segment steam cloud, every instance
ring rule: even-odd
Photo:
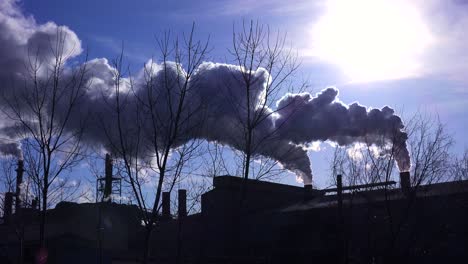
[[[255,131],[253,142],[258,143],[269,135],[267,144],[258,144],[254,154],[270,157],[278,161],[287,169],[295,173],[307,184],[311,184],[312,174],[310,161],[304,146],[312,142],[330,140],[342,145],[348,145],[356,142],[379,143],[383,139],[389,143],[394,142],[396,147],[396,158],[399,169],[404,171],[410,168],[409,155],[406,145],[407,134],[402,131],[404,127],[402,121],[391,108],[369,109],[356,103],[346,105],[338,100],[338,89],[328,88],[315,95],[307,93],[287,94],[278,101],[276,109],[267,109],[266,118]],[[238,84],[243,70],[238,66],[209,62],[203,62],[189,81],[190,91],[188,95],[187,109],[205,106],[199,115],[191,117],[185,125],[187,133],[176,141],[179,145],[196,138],[219,142],[243,151],[243,132],[240,123],[245,122],[241,117],[245,117],[246,91]],[[50,22],[40,25],[31,17],[24,16],[16,5],[15,1],[9,0],[0,3],[0,91],[6,99],[13,95],[12,89],[29,89],[20,84],[26,77],[25,63],[31,55],[33,49],[38,60],[46,64],[53,59],[49,42],[58,39],[57,34],[67,34],[64,47],[70,59],[77,56],[82,52],[81,43],[75,33],[68,28]],[[86,138],[89,143],[106,145],[109,136],[115,136],[110,129],[105,134],[102,127],[111,127],[114,121],[115,110],[102,102],[107,98],[110,103],[115,96],[112,88],[116,69],[112,67],[106,59],[93,59],[85,64],[88,70],[87,81],[88,89],[81,102],[80,111],[74,112],[72,120],[69,124],[70,131],[79,126],[83,113],[107,118],[95,118],[88,121]],[[171,63],[168,70],[163,74],[162,66],[152,61],[148,61],[146,66],[152,69],[151,73],[157,92],[163,95],[168,91],[161,85],[163,77],[172,76],[173,92],[177,92],[176,88],[180,69],[175,63]],[[260,68],[253,73],[257,80],[251,89],[251,111],[255,111],[269,78],[268,71]],[[127,107],[122,117],[125,130],[130,138],[134,131],[135,109],[140,102],[135,98],[127,98]],[[134,81],[138,98],[143,98],[148,95],[142,70]],[[19,155],[17,144],[9,142],[0,142],[0,151],[6,154]],[[157,103],[155,111],[166,112],[173,106],[164,100]],[[0,133],[5,134],[15,128],[4,122]],[[204,124],[198,129],[190,131],[190,127],[199,122]],[[151,131],[151,123],[143,123],[143,130]],[[128,89],[128,80],[122,80],[123,90]],[[145,155],[152,151],[143,149],[141,154]],[[143,142],[144,147],[150,142]],[[147,136],[142,140],[149,140]]]

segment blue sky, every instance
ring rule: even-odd
[[[51,0],[27,0],[19,2],[23,12],[33,17],[40,24],[50,21],[69,27],[90,51],[90,58],[101,57],[112,59],[119,53],[123,41],[128,62],[137,70],[155,53],[155,36],[167,30],[177,33],[189,30],[192,22],[196,23],[197,37],[202,39],[210,36],[211,56],[212,61],[229,62],[227,50],[231,46],[232,26],[239,26],[243,19],[254,19],[288,35],[288,44],[297,49],[303,63],[299,73],[309,79],[312,92],[317,92],[328,86],[336,86],[340,91],[340,100],[347,104],[356,101],[366,106],[379,108],[388,105],[407,116],[419,110],[439,115],[456,141],[454,152],[461,153],[468,145],[466,135],[468,120],[467,110],[468,100],[468,36],[463,32],[468,26],[468,3],[460,0],[400,1],[339,1],[329,0],[313,1],[239,0],[217,1],[169,1],[89,0],[73,1]],[[326,186],[328,173],[326,162],[330,154],[330,147],[323,143],[321,152],[310,153],[316,183],[320,186]],[[364,17],[377,18],[374,27],[363,26],[366,31],[355,29],[360,26],[358,19]],[[295,183],[292,177],[285,182]],[[371,71],[374,75],[365,75]]]

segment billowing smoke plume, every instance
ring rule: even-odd
[[[358,142],[363,142],[367,144],[382,144],[382,141],[389,143],[393,143],[394,152],[398,166],[401,171],[407,171],[410,167],[410,159],[406,144],[407,134],[401,130],[404,128],[401,118],[394,114],[394,110],[386,106],[381,109],[369,109],[356,103],[347,106],[338,100],[338,90],[334,88],[327,88],[319,93],[314,97],[307,93],[297,94],[289,94],[283,97],[278,103],[278,112],[280,117],[276,121],[277,125],[282,124],[281,137],[285,138],[296,144],[303,144],[314,141],[323,141],[328,140],[333,141],[341,145],[349,145]]]
[[[375,145],[383,140],[395,145],[397,162],[400,170],[408,170],[410,165],[406,143],[407,135],[402,131],[403,127],[402,121],[391,108],[369,109],[356,103],[347,106],[338,100],[338,89],[328,88],[314,96],[308,93],[294,94],[287,94],[277,102],[276,109],[267,109],[258,114],[264,115],[264,120],[255,130],[253,137],[254,154],[270,157],[280,162],[282,166],[298,175],[307,184],[311,184],[312,174],[310,161],[304,146],[312,142],[329,140],[345,146],[359,141]],[[176,139],[176,146],[195,138],[205,139],[232,146],[240,151],[244,150],[244,134],[243,125],[246,121],[246,90],[241,84],[243,69],[233,65],[204,62],[198,68],[190,79],[187,97],[182,115],[184,134]],[[80,41],[72,31],[65,27],[59,27],[53,23],[37,25],[33,18],[22,15],[11,0],[0,4],[0,74],[1,92],[8,97],[11,88],[10,83],[19,83],[25,74],[24,63],[31,54],[28,50],[35,50],[39,60],[46,62],[52,58],[48,52],[46,40],[54,40],[59,32],[67,34],[65,46],[71,58],[81,53]],[[169,109],[175,110],[176,104],[167,99],[182,86],[180,76],[181,68],[174,63],[170,63],[164,72],[162,65],[149,61],[146,65],[146,71],[141,71],[133,80],[135,96],[125,97],[125,108],[122,113],[122,123],[127,137],[133,137],[137,133],[134,120],[142,120],[143,135],[141,145],[150,146],[152,126],[149,116],[153,112],[147,111],[141,116],[136,116],[136,109],[152,94],[158,94],[153,111],[159,115],[158,131],[164,131],[165,118],[170,118]],[[87,90],[81,101],[80,111],[73,112],[73,119],[68,126],[70,131],[79,126],[80,115],[89,114],[92,118],[88,119],[86,139],[89,143],[107,145],[108,139],[116,136],[112,127],[115,123],[115,108],[112,101],[116,96],[113,87],[117,70],[110,65],[106,59],[94,59],[86,63],[88,74],[86,78]],[[264,69],[260,68],[253,72],[255,82],[250,89],[250,111],[257,112],[270,74]],[[121,91],[129,90],[129,79],[123,79],[121,83]],[[140,155],[150,155],[153,150],[141,148]],[[147,76],[151,77],[153,91],[149,94]],[[168,78],[172,89],[168,91],[162,83]],[[203,109],[194,113],[193,109]]]
[[[5,155],[9,155],[20,158],[20,159],[22,158],[22,154],[21,149],[19,144],[15,142],[0,142],[0,152]]]
[[[37,64],[51,64],[53,60],[52,48],[53,42],[61,39],[58,35],[66,36],[63,40],[63,53],[67,54],[68,58],[72,58],[78,55],[82,52],[81,43],[75,33],[65,26],[58,27],[55,23],[51,22],[43,24],[37,24],[33,17],[25,16],[17,5],[18,1],[12,0],[4,0],[0,2],[0,96],[0,107],[4,110],[8,100],[12,103],[13,94],[20,94],[26,91],[26,85],[24,85],[24,79],[28,78],[28,69],[31,65],[31,61],[37,60]],[[18,127],[9,120],[2,111],[0,114],[0,134],[2,138],[0,141],[0,153],[7,155],[11,155],[21,158],[22,155],[20,145],[16,140]],[[44,76],[49,68],[43,67],[36,73],[40,76]]]

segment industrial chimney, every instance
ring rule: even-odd
[[[112,179],[113,164],[110,154],[106,154],[105,161],[105,182],[103,200],[106,201],[111,202],[112,184],[113,177]]]
[[[305,184],[304,187],[304,201],[308,201],[312,199],[313,199],[313,192],[312,185],[310,184]]]
[[[408,195],[410,191],[411,187],[410,178],[410,172],[408,171],[404,172],[400,172],[400,185],[402,192],[406,195]]]
[[[182,219],[187,216],[187,210],[186,203],[187,193],[185,189],[179,189],[178,192],[178,218],[181,219]]]
[[[37,209],[38,201],[38,197],[36,197],[32,200],[31,207],[31,208],[35,210]]]
[[[16,181],[16,188],[15,199],[16,197],[15,204],[15,210],[16,214],[18,213],[21,207],[21,185],[23,181],[24,165],[24,164],[23,160],[18,160],[16,172],[17,172]]]
[[[162,195],[162,218],[167,220],[168,219],[170,218],[170,192],[163,192]]]
[[[12,192],[6,192],[5,194],[4,201],[4,205],[3,218],[6,224],[8,222],[10,217],[12,213],[13,194]]]

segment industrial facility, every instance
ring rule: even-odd
[[[314,189],[309,185],[300,187],[229,176],[213,177],[213,188],[201,196],[201,213],[187,215],[186,190],[178,190],[177,215],[171,214],[171,192],[163,193],[161,214],[150,239],[150,263],[378,263],[438,263],[452,259],[467,259],[468,252],[468,181],[447,182],[428,185],[411,186],[409,173],[402,172],[399,184],[394,181],[352,186],[343,186],[341,176],[337,177],[336,187],[322,190]],[[137,206],[120,204],[107,199],[114,192],[119,192],[119,178],[112,177],[112,162],[107,156],[105,177],[97,182],[97,193],[103,192],[101,198],[94,203],[81,203],[61,202],[53,209],[47,211],[47,232],[48,263],[141,263],[144,228],[141,222],[142,213]],[[35,253],[38,247],[39,217],[36,199],[30,207],[23,206],[18,195],[7,192],[0,232],[0,263],[17,263],[21,253],[25,263],[35,263]],[[17,181],[22,182],[23,164],[19,161],[17,171]]]

